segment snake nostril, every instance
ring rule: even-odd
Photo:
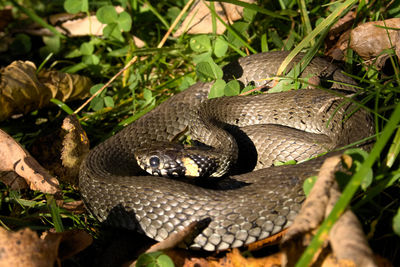
[[[149,160],[149,163],[152,168],[155,168],[159,167],[160,163],[160,159],[156,156],[152,156]]]

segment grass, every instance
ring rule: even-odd
[[[330,26],[351,9],[358,1],[351,0],[326,6],[302,1],[281,1],[258,6],[231,0],[227,2],[245,6],[244,19],[232,25],[225,24],[227,29],[222,38],[210,33],[199,48],[193,48],[190,43],[195,37],[187,35],[176,38],[165,35],[169,31],[175,32],[174,20],[180,14],[186,17],[185,1],[121,1],[132,20],[132,28],[127,28],[120,16],[106,23],[119,29],[103,38],[92,36],[73,38],[57,34],[52,42],[44,42],[44,38],[27,35],[32,49],[15,51],[10,47],[8,52],[0,54],[1,65],[6,65],[14,60],[30,60],[45,68],[53,66],[57,69],[88,76],[97,84],[105,84],[129,62],[132,66],[122,71],[112,84],[93,97],[89,105],[80,108],[84,101],[64,103],[58,100],[51,100],[56,104],[45,109],[34,111],[18,119],[1,122],[0,126],[30,150],[38,137],[54,131],[67,113],[77,112],[92,144],[97,144],[150,110],[170,96],[196,81],[196,64],[203,61],[222,66],[237,56],[272,50],[293,50],[293,55],[302,50],[310,51],[310,58],[324,50],[322,44]],[[326,225],[350,203],[362,222],[372,247],[395,263],[400,264],[396,254],[400,247],[399,237],[393,232],[393,218],[398,211],[399,202],[397,197],[399,192],[398,181],[400,174],[398,155],[399,149],[399,70],[397,58],[392,56],[387,73],[382,74],[373,68],[367,68],[355,53],[348,53],[345,68],[367,92],[366,101],[361,104],[374,113],[378,141],[364,164],[374,170],[374,179],[365,191],[358,189],[364,168],[355,176],[339,202],[319,232],[327,231]],[[56,207],[50,197],[37,192],[24,191],[18,192],[1,185],[1,203],[0,222],[5,228],[16,229],[27,226],[40,231],[53,228],[57,230],[81,228],[90,230],[97,226],[96,221],[89,215],[77,215]],[[28,21],[36,21],[43,25],[43,21],[37,19],[43,16],[63,11],[64,2],[57,1],[51,5],[46,5],[45,1],[34,0],[21,2],[15,0],[8,2],[13,5],[16,16],[28,15]],[[399,15],[397,9],[377,2],[372,5],[359,3],[354,24]],[[66,185],[63,190],[65,202],[80,199],[78,191]],[[89,2],[88,9],[82,12],[95,11],[111,2]],[[139,49],[132,41],[133,34],[145,41],[147,45]],[[216,15],[214,2],[207,2],[214,22],[222,20]],[[25,21],[16,21],[6,30],[9,35],[15,35],[12,30],[19,27]],[[221,45],[228,49],[218,57],[207,52],[221,49]],[[313,245],[319,240],[317,235],[310,248],[315,250],[319,244]],[[86,53],[84,47],[93,47],[93,53]],[[305,266],[307,258],[303,258],[298,266]],[[46,119],[45,124],[36,124],[42,119]],[[14,46],[18,45],[19,38],[15,38]],[[304,257],[313,254],[309,250]],[[113,101],[104,101],[107,97]],[[285,70],[282,64],[280,71]]]

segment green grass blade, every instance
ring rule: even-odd
[[[64,111],[69,115],[73,114],[74,112],[68,105],[61,101],[57,99],[52,98],[51,100],[50,98],[50,102],[54,103],[56,105]]]
[[[170,26],[168,23],[158,11],[153,7],[149,1],[145,1],[146,4],[149,9],[160,21],[168,30]]]
[[[54,196],[50,195],[46,195],[47,203],[49,210],[51,214],[52,219],[56,232],[62,232],[64,231],[64,227],[62,223],[59,207],[58,207],[54,198]]]
[[[388,122],[382,132],[378,140],[372,149],[371,152],[365,161],[361,166],[359,170],[352,178],[345,188],[341,196],[326,219],[322,224],[306,250],[296,265],[297,267],[308,266],[316,252],[323,243],[333,225],[341,215],[349,204],[353,196],[359,187],[363,179],[380,155],[383,149],[397,127],[400,121],[400,103],[398,103]]]
[[[389,168],[391,168],[397,157],[400,151],[400,127],[397,131],[391,146],[390,146],[387,159],[386,160],[386,166]]]
[[[48,29],[49,30],[55,35],[61,38],[65,39],[66,37],[59,32],[56,28],[50,25],[44,20],[41,18],[34,12],[24,7],[19,4],[14,0],[10,0],[13,5],[24,13],[34,21],[43,27]]]
[[[342,4],[336,9],[324,20],[308,35],[289,53],[286,60],[282,63],[277,72],[278,76],[282,74],[288,65],[299,52],[309,45],[310,42],[319,34],[325,30],[330,28],[330,27],[336,20],[339,17],[346,12],[348,8],[349,8],[359,1],[356,0],[348,0]]]
[[[307,7],[305,0],[298,0],[298,6],[299,4],[302,19],[306,35],[310,34],[312,32],[312,28],[308,14]],[[312,38],[310,42],[311,46],[314,46],[315,41]]]

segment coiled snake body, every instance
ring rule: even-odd
[[[317,173],[322,159],[315,159],[295,165],[269,167],[276,161],[303,160],[321,153],[359,140],[372,135],[373,129],[370,115],[338,94],[355,90],[346,84],[355,84],[352,80],[343,74],[340,69],[320,58],[314,58],[301,75],[322,81],[334,80],[342,83],[329,83],[336,93],[319,89],[308,89],[251,96],[224,97],[205,101],[212,83],[198,83],[167,100],[158,107],[93,149],[81,165],[80,178],[81,193],[88,209],[100,220],[116,226],[140,231],[159,241],[182,229],[193,221],[209,217],[212,221],[205,230],[195,238],[191,247],[209,250],[219,250],[251,243],[277,233],[291,224],[305,198],[302,189],[303,180]],[[245,162],[241,169],[256,169],[247,173],[227,176],[211,188],[201,187],[194,184],[162,177],[145,176],[135,158],[135,151],[153,143],[171,141],[188,127],[195,132],[193,136],[206,145],[222,143],[220,136],[214,136],[209,126],[204,127],[192,116],[204,112],[221,127],[242,140],[245,145],[239,145],[239,163]],[[244,84],[252,82],[257,85],[266,84],[265,79],[276,73],[278,67],[286,56],[287,52],[269,52],[242,58],[224,68],[224,76],[227,80],[235,78]],[[243,153],[253,151],[252,157]],[[194,120],[197,125],[190,125]]]

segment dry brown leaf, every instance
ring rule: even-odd
[[[283,262],[285,266],[294,266],[297,261],[311,240],[313,233],[326,216],[330,213],[333,207],[341,195],[338,185],[335,179],[335,173],[340,166],[342,155],[335,155],[326,159],[321,167],[318,177],[298,216],[295,219],[293,224],[288,230],[285,236],[284,235],[282,248],[283,252]],[[324,248],[314,255],[313,263],[318,266],[325,261],[328,254],[327,243],[329,241],[335,258],[340,264],[335,266],[343,266],[341,264],[346,264],[344,266],[376,266],[372,252],[363,233],[361,225],[351,210],[346,210],[333,227],[328,236],[324,236],[325,244]],[[344,158],[347,165],[351,164],[348,156]]]
[[[77,185],[78,180],[79,168],[81,163],[89,151],[89,141],[77,118],[73,115],[69,115],[64,119],[62,127],[64,138],[62,144],[61,158],[64,169],[64,173],[63,180],[73,184]]]
[[[41,239],[47,242],[57,243],[58,242],[57,246],[58,252],[57,254],[59,259],[62,260],[69,258],[83,250],[92,244],[93,240],[92,236],[83,230],[79,229],[59,233],[45,232],[41,235]]]
[[[79,200],[75,201],[67,202],[61,201],[63,202],[57,202],[57,205],[75,214],[82,214],[86,212],[86,209],[84,204],[82,200]]]
[[[14,266],[35,267],[39,266],[44,267],[48,266],[52,267],[56,261],[59,242],[61,238],[49,240],[43,240],[38,237],[36,233],[28,228],[26,228],[17,232],[10,232],[1,227],[0,228],[0,249],[1,253],[0,260],[0,266]]]
[[[19,190],[28,188],[28,185],[24,179],[13,171],[0,171],[0,181],[1,181],[12,189],[15,190]]]
[[[45,69],[38,73],[38,79],[44,86],[50,90],[52,98],[58,99],[64,102],[67,101],[71,101],[88,97],[90,94],[88,91],[92,85],[92,83],[89,78],[83,76],[77,75],[73,75],[57,71],[47,70]]]
[[[8,231],[1,227],[0,228],[0,266],[22,266],[26,267],[47,266],[54,266],[54,263],[72,256],[86,248],[92,243],[92,237],[83,230],[75,230],[58,233],[44,232],[40,238],[38,237],[37,233],[27,228],[14,232]]]
[[[85,13],[72,14],[64,13],[52,15],[49,18],[50,23],[56,26],[56,29],[60,32],[70,37],[91,36],[103,36],[103,30],[106,25],[102,23],[97,19],[96,15],[92,15],[88,17]],[[134,35],[133,40],[135,44],[139,49],[145,46],[145,42]],[[118,14],[125,10],[120,6],[114,6]]]
[[[327,36],[324,41],[325,41],[325,45],[327,52],[325,54],[336,60],[344,60],[344,51],[347,50],[349,42],[350,31],[355,19],[356,15],[355,11],[349,11],[346,15],[338,20],[330,29]]]
[[[225,257],[218,259],[211,257],[205,258],[186,255],[186,258],[179,258],[184,252],[178,255],[175,251],[168,251],[167,255],[171,257],[176,265],[176,266],[193,267],[240,267],[244,266],[249,267],[258,267],[281,266],[281,257],[280,253],[265,257],[261,258],[247,258],[243,257],[238,249],[233,249],[231,252],[227,253]]]
[[[358,26],[351,31],[350,47],[358,53],[368,63],[372,63],[372,59],[378,57],[376,63],[373,63],[378,67],[382,67],[382,66],[387,58],[387,55],[381,55],[384,50],[395,47],[396,51],[396,55],[400,58],[400,49],[399,45],[400,37],[400,32],[396,30],[381,28],[383,27],[396,28],[400,28],[400,18],[394,18],[383,21],[369,22]]]
[[[198,0],[193,4],[187,16],[176,32],[174,33],[174,37],[180,36],[184,33],[191,34],[203,34],[212,32],[212,18],[211,13],[209,9],[206,5],[204,1]],[[218,15],[222,18],[225,23],[232,24],[233,21],[238,20],[242,18],[243,9],[244,8],[233,4],[214,2],[215,10]],[[222,34],[226,30],[225,26],[218,20],[216,22],[216,34]],[[253,0],[245,0],[242,2],[252,3],[256,2]]]
[[[30,61],[15,61],[0,71],[0,121],[4,120],[15,114],[25,114],[36,109],[41,108],[49,104],[50,98],[57,98],[63,101],[85,98],[89,95],[89,90],[92,84],[90,80],[86,77],[74,74],[68,74],[45,70],[38,74],[36,72],[36,66]]]
[[[77,118],[73,115],[69,115],[64,120],[61,128],[47,135],[36,138],[36,139],[31,148],[31,153],[36,159],[42,163],[45,168],[58,177],[60,181],[68,183],[72,185],[77,185],[79,168],[81,162],[89,150],[89,142],[86,134],[81,127]]]
[[[29,186],[33,190],[38,190],[44,193],[53,194],[60,191],[58,180],[50,175],[39,163],[10,136],[0,129],[0,171],[13,171],[25,179]]]

